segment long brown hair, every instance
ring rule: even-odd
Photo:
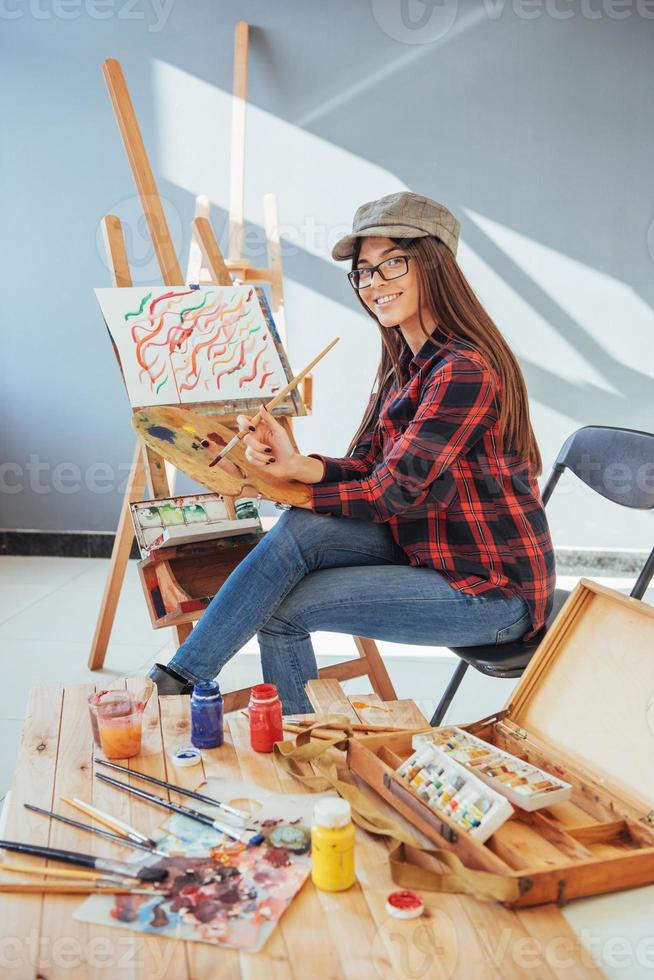
[[[445,347],[454,341],[463,343],[483,355],[499,380],[501,393],[499,423],[504,452],[515,452],[518,458],[530,462],[534,477],[542,473],[542,460],[530,420],[527,392],[523,375],[516,358],[496,325],[481,305],[448,247],[435,237],[426,236],[412,239],[391,239],[415,261],[419,291],[419,321],[426,339],[432,335],[423,322],[422,310],[426,309],[438,325],[433,334],[434,338]],[[382,353],[373,388],[373,393],[360,425],[347,450],[348,455],[379,413],[383,386],[391,377],[399,390],[409,380],[401,362],[401,352],[406,346],[399,327],[383,328],[357,293],[357,297],[363,308],[377,324],[382,340]],[[357,239],[351,267],[356,268],[362,239]]]

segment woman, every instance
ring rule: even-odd
[[[309,485],[310,499],[304,508],[292,507],[230,575],[191,634],[167,666],[156,665],[150,673],[161,693],[187,692],[196,679],[212,677],[257,632],[264,679],[277,685],[286,712],[310,712],[303,684],[318,675],[310,634],[322,630],[430,646],[457,646],[503,643],[534,636],[543,626],[551,608],[555,571],[551,540],[536,481],[542,463],[530,422],[525,384],[513,353],[471,290],[455,259],[460,224],[444,206],[416,194],[392,194],[357,209],[352,234],[339,241],[331,254],[337,260],[352,258],[350,281],[360,302],[381,331],[382,351],[375,391],[345,458],[296,453],[283,427],[269,414],[245,436],[246,456],[252,466],[283,480],[296,480]],[[239,416],[239,426],[248,427],[248,418]]]

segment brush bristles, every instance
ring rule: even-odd
[[[151,882],[159,882],[167,878],[169,873],[167,869],[157,866],[152,867],[144,867],[139,871],[138,876],[141,880]]]

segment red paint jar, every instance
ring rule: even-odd
[[[260,684],[252,687],[249,705],[250,734],[251,746],[257,752],[272,752],[274,743],[283,739],[282,718],[282,705],[277,692],[276,686],[272,684]]]

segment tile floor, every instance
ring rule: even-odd
[[[0,798],[4,797],[10,783],[30,686],[51,681],[80,683],[146,672],[153,660],[167,661],[174,652],[171,630],[153,630],[147,614],[135,563],[130,561],[103,671],[91,673],[86,664],[108,567],[108,560],[75,558],[0,557]],[[644,910],[654,907],[654,887],[571,904],[566,914],[599,959],[607,977],[651,978],[654,968],[654,930]],[[454,655],[443,649],[379,643],[399,697],[413,697],[429,717],[454,667]],[[477,719],[503,706],[516,682],[492,680],[470,670],[448,714],[448,721]],[[260,678],[256,641],[252,639],[220,675],[224,691],[246,686]],[[354,656],[351,638],[322,632],[313,638],[319,666]],[[632,579],[600,576],[589,571],[588,576],[627,593],[632,586]],[[365,680],[349,681],[349,690],[362,693],[370,689]],[[578,575],[559,577],[559,587],[570,589],[578,579]],[[645,598],[654,603],[654,589]]]

